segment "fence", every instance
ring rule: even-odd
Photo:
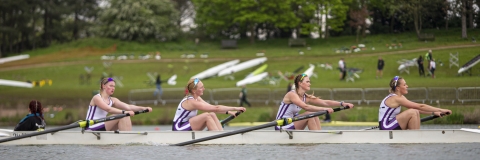
[[[462,103],[467,102],[476,101],[480,101],[480,87],[461,87],[457,89],[457,91],[458,101]]]
[[[415,102],[426,103],[446,102],[450,103],[461,102],[480,102],[480,87],[462,87],[458,88],[440,87],[432,87],[428,88],[420,87],[418,88],[408,88],[408,94],[404,95],[410,100]],[[314,95],[323,99],[341,101],[360,104],[363,102],[367,104],[374,103],[380,103],[388,93],[389,88],[312,88],[308,93]],[[179,103],[184,96],[184,88],[164,88],[162,96],[153,96],[155,89],[137,89],[129,91],[129,100],[131,104],[156,104],[161,103],[162,105]],[[286,93],[286,89],[252,88],[247,88],[247,100],[252,103],[262,103],[269,106],[270,102],[278,106]],[[242,88],[220,88],[218,89],[206,89],[202,98],[206,101],[213,104],[234,103],[239,104],[239,94]]]

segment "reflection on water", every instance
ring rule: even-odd
[[[111,159],[183,159],[187,160],[192,159],[239,159],[243,160],[258,159],[359,159],[433,159],[477,159],[480,154],[480,143],[460,143],[458,144],[318,144],[296,145],[206,145],[172,146],[157,144],[144,144],[110,145],[101,146],[95,145],[53,145],[31,146],[4,146],[0,145],[0,151],[1,159]],[[477,128],[479,125],[423,125],[421,129],[446,129]],[[170,130],[170,126],[136,126],[132,130],[153,131],[157,127],[161,130]],[[369,127],[322,127],[326,130],[353,130],[367,128]],[[245,127],[226,127],[225,130],[235,130]],[[11,129],[8,127],[2,127],[0,128]]]
[[[256,159],[363,159],[463,159],[477,159],[480,154],[480,145],[476,143],[463,143],[459,144],[326,144],[304,145],[195,145],[179,147],[177,146],[155,145],[118,145],[98,146],[76,145],[58,145],[36,146],[0,146],[0,155],[2,155],[2,159],[187,159],[239,159],[243,160]]]

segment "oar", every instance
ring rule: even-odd
[[[224,126],[224,125],[238,116],[243,112],[241,111],[237,111],[235,114],[235,116],[231,115],[225,119],[220,121],[221,125]]]
[[[430,115],[432,116],[428,116],[421,119],[421,122],[423,122],[438,118],[440,116],[434,115]],[[374,126],[376,127],[372,127],[363,129],[361,130],[371,130],[379,128],[379,126]],[[447,114],[442,114],[440,115],[444,116]]]
[[[280,119],[261,125],[253,127],[247,128],[242,129],[234,131],[211,136],[180,143],[176,144],[172,144],[172,146],[182,146],[201,142],[205,141],[224,137],[237,134],[244,133],[252,131],[269,127],[287,125],[295,121],[297,121],[310,118],[319,116],[328,113],[325,111],[319,111],[321,112],[316,112],[311,114],[289,118]],[[334,111],[335,112],[350,108],[348,107],[350,106],[346,106],[344,107],[335,108]]]
[[[56,132],[69,129],[78,127],[82,127],[83,128],[87,126],[87,121],[81,121],[79,122],[64,126],[46,130],[38,132],[35,132],[19,136],[10,138],[0,139],[0,143],[16,140],[29,137],[46,134],[49,133]],[[99,123],[112,120],[123,118],[131,115],[128,113],[125,114],[122,114],[111,116],[104,118],[92,120],[88,120],[89,127],[90,126]],[[135,115],[142,113],[148,112],[148,110],[143,110],[141,111],[137,111],[136,110]]]

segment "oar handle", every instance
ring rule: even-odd
[[[344,106],[337,108],[333,109],[334,111],[335,112],[347,109],[350,109],[350,106],[346,105],[348,106]]]
[[[438,118],[440,116],[434,115],[430,115],[432,116],[425,117],[421,119],[421,122],[423,122]],[[442,113],[441,115],[442,117],[450,114],[448,113],[444,114]]]
[[[137,115],[143,113],[149,112],[149,110],[147,109],[144,110],[138,111],[133,112],[136,114],[134,115]],[[130,114],[128,113],[125,114],[128,116],[130,116]]]
[[[237,111],[235,114],[235,116],[231,115],[225,119],[220,121],[220,122],[222,126],[224,125],[238,116],[242,113],[244,112],[242,111]]]

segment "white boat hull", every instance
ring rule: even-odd
[[[241,71],[255,66],[263,63],[268,60],[267,59],[266,57],[260,57],[262,58],[257,58],[247,61],[241,63],[230,67],[222,70],[219,73],[218,71],[218,76],[222,76],[227,75]]]
[[[311,64],[310,63],[310,67],[303,73],[305,74],[309,77],[312,77],[314,69],[315,69],[315,66]]]
[[[23,82],[19,81],[15,81],[11,80],[0,79],[0,85],[10,86],[19,87],[32,88],[33,86],[33,84],[31,83]]]
[[[256,83],[256,82],[260,81],[268,76],[268,73],[267,72],[263,72],[263,73],[247,78],[246,78],[242,80],[237,82],[236,85],[237,87],[242,86],[248,84]]]
[[[214,67],[208,69],[191,77],[191,79],[195,78],[199,78],[200,80],[213,76],[217,75],[217,73],[226,68],[233,66],[241,61],[237,59],[235,60],[229,61],[218,65]]]
[[[334,143],[480,143],[480,134],[478,129],[436,129],[434,130],[398,130],[390,131],[370,130],[364,131],[356,130],[334,131],[292,131],[291,136],[286,132],[263,130],[248,132],[202,142],[197,144],[311,144]],[[51,134],[47,134],[6,142],[0,144],[1,145],[39,145],[62,144],[99,145],[126,144],[134,143],[147,144],[174,144],[188,141],[195,139],[211,136],[230,131],[208,131],[186,132],[159,131],[139,132],[137,131],[116,133],[110,132],[86,132],[83,134],[78,131],[64,131]],[[93,133],[99,133],[98,139]],[[18,132],[13,134],[20,134]]]

